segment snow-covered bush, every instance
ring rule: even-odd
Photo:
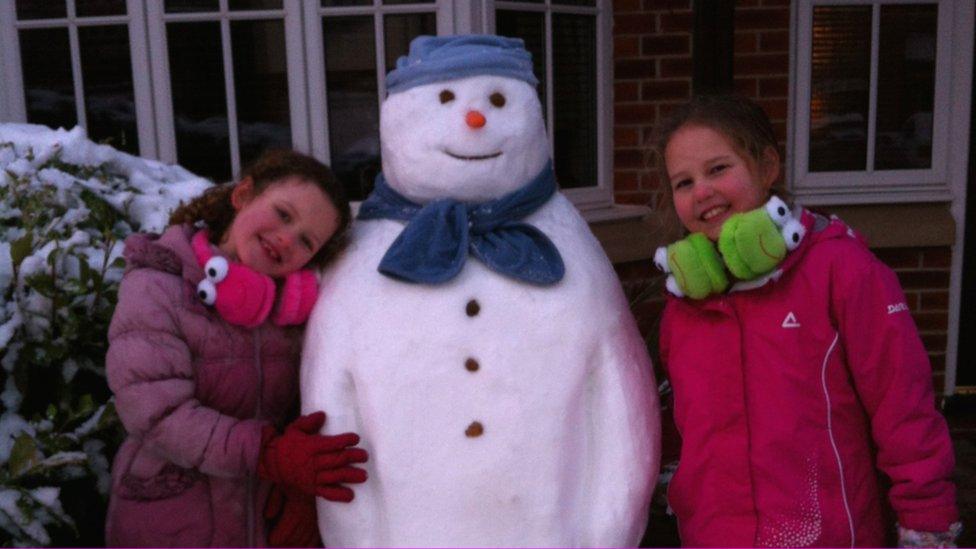
[[[3,293],[0,321],[0,545],[100,545],[109,485],[109,463],[123,435],[105,379],[106,334],[124,264],[121,254],[125,237],[134,231],[162,231],[172,208],[203,191],[210,183],[181,168],[141,159],[89,141],[81,127],[68,131],[24,124],[0,124],[0,289]]]

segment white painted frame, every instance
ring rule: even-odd
[[[126,26],[128,31],[137,131],[140,155],[155,158],[158,153],[150,91],[152,87],[148,71],[145,35],[144,3],[138,0],[127,0],[127,15],[83,17],[76,16],[75,0],[67,0],[65,18],[17,21],[14,1],[0,1],[0,43],[2,51],[0,55],[0,75],[4,80],[0,88],[0,120],[24,122],[27,118],[18,32],[22,29],[59,28],[68,30],[76,115],[79,125],[86,126],[85,100],[78,33],[79,27],[107,25]]]
[[[950,119],[959,108],[949,94],[954,60],[962,53],[949,31],[954,24],[954,12],[964,3],[947,0],[803,0],[793,5],[794,67],[792,143],[790,156],[793,161],[792,189],[799,201],[807,205],[828,204],[878,203],[933,201],[948,201],[952,199],[947,173],[950,142],[948,128]],[[880,6],[895,4],[932,4],[938,6],[937,42],[933,119],[932,163],[930,169],[908,170],[872,170],[825,172],[808,171],[811,86],[812,21],[814,6],[872,6],[871,60],[867,144],[867,166],[873,166],[876,133],[875,118],[877,96],[878,42],[880,23]]]
[[[612,5],[610,0],[596,0],[594,7],[565,5],[546,0],[539,2],[524,2],[504,0],[484,0],[482,15],[484,24],[482,32],[495,33],[495,11],[499,9],[517,11],[543,13],[545,22],[546,80],[546,109],[550,146],[554,143],[553,136],[554,125],[552,57],[552,14],[590,15],[595,18],[596,37],[597,93],[596,107],[597,123],[597,181],[590,187],[562,190],[581,211],[607,208],[613,204],[613,45],[612,27],[613,23]]]
[[[974,39],[974,24],[976,20],[976,2],[960,1],[954,6],[953,23],[950,29],[955,50],[951,69],[952,80],[950,84],[953,114],[950,120],[949,135],[950,142],[947,174],[953,199],[950,209],[956,226],[952,255],[949,290],[949,304],[944,395],[953,395],[957,387],[958,352],[962,288],[962,271],[965,247],[966,206],[968,180],[976,175],[968,173],[970,149],[970,130],[972,102]]]

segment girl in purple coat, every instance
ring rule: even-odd
[[[367,473],[354,465],[368,459],[353,433],[327,437],[318,433],[325,420],[323,412],[301,417],[284,427],[287,418],[296,411],[301,327],[317,295],[316,278],[305,266],[322,266],[339,248],[350,219],[350,208],[329,168],[300,153],[280,151],[264,154],[236,184],[214,187],[199,198],[175,211],[163,235],[134,235],[126,241],[127,270],[119,289],[117,308],[111,322],[106,368],[117,411],[128,434],[112,466],[112,490],[106,526],[107,544],[115,546],[212,546],[315,545],[319,543],[313,496],[343,502],[353,499],[353,492],[344,484],[363,482]],[[266,518],[275,520],[269,536]]]
[[[668,289],[684,298],[670,295],[661,322],[660,353],[673,389],[675,421],[682,438],[680,461],[667,493],[685,546],[881,546],[884,542],[882,494],[876,477],[879,470],[891,481],[888,499],[896,516],[900,546],[949,546],[960,532],[952,476],[954,460],[946,423],[935,408],[930,366],[895,274],[870,253],[861,238],[836,218],[826,218],[800,208],[793,212],[770,192],[781,168],[774,131],[761,108],[742,97],[700,97],[674,111],[658,129],[657,150],[668,196],[687,237],[657,253],[656,263],[669,273]]]

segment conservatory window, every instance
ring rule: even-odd
[[[540,82],[538,90],[553,147],[554,164],[560,187],[567,190],[577,203],[604,205],[612,202],[608,132],[612,123],[608,85],[612,53],[608,48],[612,16],[609,2],[593,0],[560,0],[504,1],[495,1],[495,33],[522,38],[533,55],[535,70]]]
[[[9,83],[20,82],[23,96],[21,117],[26,121],[56,127],[85,126],[92,140],[108,143],[120,150],[138,154],[139,150],[135,94],[129,33],[130,16],[125,0],[110,0],[95,2],[17,0],[4,3],[5,17],[14,20],[13,30],[7,30],[3,45],[8,54],[19,51],[19,57],[10,60],[9,64],[16,64],[15,77],[11,79],[9,70],[3,75]]]
[[[794,190],[808,201],[881,201],[939,199],[947,193],[946,175],[950,72],[952,44],[951,21],[952,3],[944,1],[815,0],[802,2],[798,8],[797,52]]]

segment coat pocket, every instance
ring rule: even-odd
[[[206,476],[195,469],[187,469],[179,467],[169,462],[161,468],[158,473],[150,477],[145,478],[129,473],[122,476],[119,485],[119,496],[128,499],[142,501],[149,501],[170,498],[181,494]]]

